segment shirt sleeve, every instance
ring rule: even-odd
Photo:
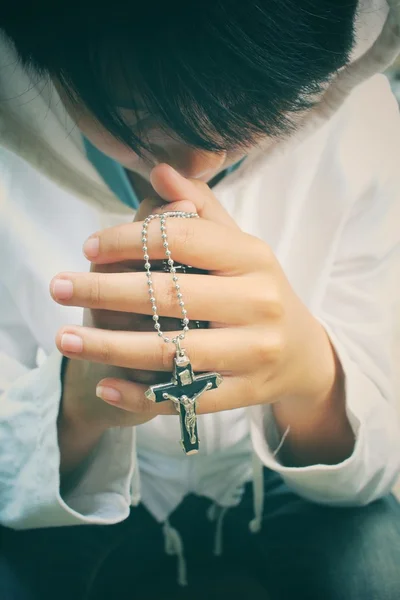
[[[132,428],[118,428],[110,430],[104,435],[74,487],[63,498],[60,493],[60,456],[57,433],[57,420],[61,395],[61,376],[62,356],[56,349],[36,367],[37,346],[29,331],[24,325],[5,288],[0,285],[0,438],[1,442],[0,461],[0,522],[4,525],[17,529],[81,524],[85,523],[108,524],[120,521],[128,516],[131,503],[131,482],[135,464],[134,457],[134,432]]]
[[[400,266],[399,248],[400,228],[400,183],[397,166],[386,164],[382,169],[380,180],[355,203],[339,237],[334,260],[328,273],[319,309],[315,315],[324,326],[336,351],[344,372],[347,415],[355,436],[355,446],[352,455],[340,464],[332,465],[319,464],[300,468],[285,467],[273,456],[279,442],[271,407],[254,407],[252,418],[252,433],[255,450],[264,465],[280,474],[290,487],[308,500],[335,505],[363,505],[389,493],[398,475],[400,463],[400,431],[397,405],[399,399],[394,386],[396,366],[394,358],[399,341],[395,334],[400,322],[399,284]]]

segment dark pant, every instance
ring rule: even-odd
[[[172,516],[170,522],[182,535],[188,567],[189,588],[179,588],[176,583],[176,558],[164,555],[162,529],[143,507],[133,509],[128,519],[114,526],[85,526],[45,529],[20,532],[3,529],[0,556],[0,600],[162,600],[166,599],[217,600],[231,599],[308,600],[398,600],[400,596],[400,506],[392,495],[363,508],[332,509],[304,501],[290,491],[277,475],[265,470],[265,488],[266,496],[262,531],[258,534],[250,534],[248,525],[252,517],[252,492],[249,484],[241,505],[227,512],[223,524],[224,551],[222,557],[212,557],[215,527],[205,516],[210,503],[202,498],[189,496]]]

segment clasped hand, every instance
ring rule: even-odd
[[[189,330],[183,343],[195,372],[218,371],[225,379],[219,388],[205,393],[199,402],[198,413],[207,413],[258,404],[278,402],[315,402],[329,394],[335,380],[335,362],[333,352],[326,332],[295,293],[270,247],[263,241],[242,231],[225,211],[206,184],[184,178],[166,165],[160,165],[153,170],[151,182],[155,190],[169,205],[163,210],[185,210],[198,212],[200,219],[167,218],[167,228],[169,247],[174,261],[209,271],[207,275],[183,274],[178,277],[189,320],[210,321],[209,329]],[[153,331],[120,331],[93,327],[65,326],[57,333],[56,342],[58,348],[67,357],[136,370],[172,372],[175,349],[174,344],[167,344]],[[152,314],[144,270],[136,272],[114,272],[60,273],[52,281],[50,288],[54,300],[64,305],[148,315]],[[91,236],[85,255],[89,260],[99,265],[110,265],[127,261],[143,261],[141,222],[132,222],[100,231]],[[101,397],[110,404],[133,413],[177,414],[173,404],[167,402],[155,405],[143,395],[148,386],[126,379],[105,378],[101,382]],[[181,314],[171,276],[162,272],[153,272],[154,293],[159,316],[179,318]],[[147,246],[150,261],[165,259],[158,219],[149,225]],[[55,279],[63,281],[61,295],[56,294]]]

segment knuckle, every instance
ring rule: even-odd
[[[138,413],[154,413],[156,408],[156,405],[145,397],[144,392],[143,394],[139,394],[137,398],[135,398],[134,409],[133,407],[133,412]]]
[[[98,345],[98,357],[100,361],[101,362],[107,364],[112,364],[112,350],[109,343],[106,339],[102,338],[100,338]]]
[[[159,295],[160,313],[165,316],[173,316],[177,303],[176,290],[171,280],[165,281],[164,278],[165,283],[160,290]]]
[[[283,353],[285,345],[283,336],[280,331],[265,331],[258,339],[254,350],[254,354],[257,358],[259,364],[263,365],[270,364],[268,365],[276,364],[280,359]]]
[[[275,263],[276,261],[275,255],[269,245],[262,240],[258,238],[253,237],[252,240],[253,240],[254,254],[257,258],[256,264],[261,264],[263,268],[269,271]]]
[[[283,300],[280,288],[276,284],[270,288],[267,304],[268,306],[269,318],[275,321],[282,321],[285,313]]]
[[[284,316],[284,309],[282,295],[278,286],[273,283],[272,286],[270,280],[263,283],[264,284],[254,286],[255,292],[252,302],[253,310],[257,319],[263,321],[281,321]]]
[[[270,336],[270,364],[276,364],[280,363],[285,352],[286,346],[286,338],[281,330],[275,330]]]
[[[92,307],[96,307],[101,304],[102,296],[102,273],[92,273],[91,279],[89,287],[88,294],[89,305]]]
[[[179,314],[178,308],[177,292],[170,277],[164,274],[154,273],[153,278],[154,295],[156,299],[157,311],[160,316],[171,317],[176,315],[174,314]]]
[[[179,252],[183,249],[194,239],[195,235],[193,219],[175,219],[174,224],[174,231],[173,236],[171,236],[170,246],[172,246],[172,252],[178,251]]]
[[[125,258],[129,258],[130,252],[130,241],[132,238],[131,229],[132,223],[114,226],[113,226],[99,234],[100,242],[100,252],[103,257],[113,258],[116,260],[121,260]]]
[[[269,362],[271,350],[270,346],[270,342],[268,338],[268,334],[264,332],[264,335],[260,336],[255,347],[253,355],[257,358],[257,362],[263,365]]]
[[[113,239],[113,251],[115,255],[119,255],[122,253],[124,244],[123,243],[123,238],[122,231],[120,227],[116,227],[114,232]]]
[[[258,289],[252,301],[252,308],[255,314],[256,320],[261,322],[268,321],[270,312],[269,309],[269,304],[266,292],[265,291],[261,292]]]
[[[163,371],[170,371],[173,360],[174,355],[174,351],[171,344],[167,344],[163,342],[164,341],[160,338],[159,346],[160,360],[162,367]]]

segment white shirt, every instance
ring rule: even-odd
[[[376,76],[358,88],[330,121],[301,143],[286,144],[272,156],[246,160],[240,168],[216,185],[215,194],[243,230],[264,240],[272,247],[296,293],[326,328],[345,371],[347,412],[356,440],[353,454],[339,465],[317,465],[301,468],[284,467],[272,454],[278,442],[269,406],[261,406],[199,417],[202,446],[199,456],[189,458],[180,453],[178,420],[163,416],[137,428],[108,430],[77,485],[62,498],[59,489],[59,453],[56,422],[61,394],[60,373],[61,357],[54,344],[55,333],[64,324],[82,322],[82,309],[58,306],[48,292],[50,279],[60,271],[87,271],[90,267],[80,248],[87,237],[98,229],[133,219],[133,213],[123,216],[99,211],[9,150],[0,148],[0,522],[17,528],[88,523],[112,523],[122,520],[140,497],[156,518],[163,521],[187,493],[192,492],[210,497],[224,507],[239,502],[241,485],[251,477],[252,448],[265,466],[278,472],[295,491],[313,501],[332,504],[364,504],[390,491],[400,462],[400,434],[395,406],[393,336],[399,291],[400,175],[400,125],[397,106],[384,76]]]

